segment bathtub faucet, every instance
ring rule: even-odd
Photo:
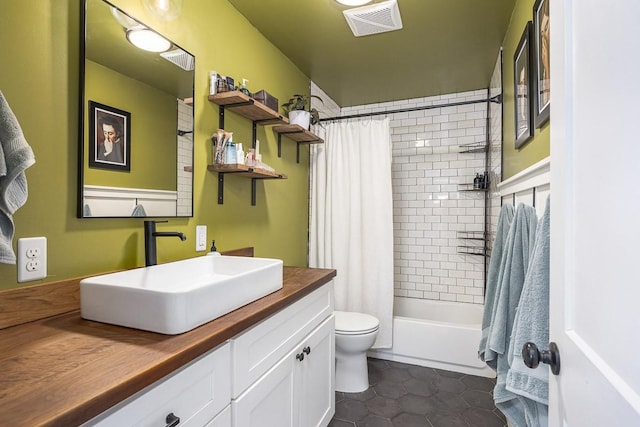
[[[144,223],[145,253],[145,266],[157,265],[157,252],[156,237],[179,237],[182,241],[186,241],[186,236],[180,232],[162,232],[156,231],[156,223],[161,222],[169,222],[167,221],[157,221],[145,220]]]

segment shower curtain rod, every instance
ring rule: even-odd
[[[403,109],[391,110],[342,116],[326,118],[321,118],[319,122],[328,121],[333,121],[381,115],[416,111],[425,110],[448,107],[481,103],[490,102],[501,104],[502,102],[502,94],[498,94],[490,98],[470,101],[463,101],[427,106],[407,108]]]

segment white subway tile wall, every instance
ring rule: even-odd
[[[457,231],[482,231],[484,227],[484,192],[460,192],[460,184],[472,183],[476,173],[485,172],[485,153],[461,153],[460,145],[486,142],[486,118],[487,104],[482,103],[390,114],[392,137],[392,166],[394,217],[394,259],[395,269],[394,292],[398,296],[483,304],[484,256],[458,254],[458,246],[465,244],[481,245],[482,242],[469,241],[465,243],[458,239]],[[342,115],[347,115],[486,99],[488,90],[474,91],[385,103],[342,108]]]
[[[311,100],[311,107],[318,110],[321,118],[337,117],[341,115],[341,109],[339,105],[332,99],[319,87],[312,81],[310,84],[310,94],[319,97],[322,101],[322,102],[313,97]]]
[[[394,292],[396,296],[463,302],[480,304],[484,303],[484,257],[458,253],[460,244],[482,245],[482,242],[458,240],[458,231],[482,231],[484,227],[484,192],[460,192],[460,184],[471,184],[476,174],[485,172],[485,153],[461,153],[460,145],[486,143],[487,138],[486,125],[487,103],[481,103],[390,114],[392,138],[392,168],[394,223]],[[339,113],[330,107],[330,116],[341,116],[486,99],[488,91],[484,89],[453,94],[342,108]],[[494,132],[492,142],[498,144],[498,156],[491,155],[492,190],[490,198],[494,198],[496,180],[500,178],[500,153],[501,135]],[[497,126],[500,133],[501,106],[496,111],[491,103],[491,127]],[[496,213],[492,203],[489,211],[497,217],[499,198]],[[312,84],[312,93],[321,93],[319,89]],[[491,218],[490,223],[495,225],[496,220]],[[498,60],[497,73],[501,72]]]
[[[192,216],[192,188],[193,174],[192,170],[193,166],[193,133],[189,133],[177,137],[178,142],[177,155],[177,216]],[[193,107],[179,100],[178,103],[178,129],[183,130],[193,130]],[[185,166],[192,168],[185,170]]]

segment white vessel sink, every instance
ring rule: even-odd
[[[283,268],[282,260],[262,258],[223,256],[203,256],[195,258],[82,279],[80,283],[81,316],[86,319],[172,335],[188,331],[282,288]]]

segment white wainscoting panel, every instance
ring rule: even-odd
[[[497,186],[503,204],[508,203],[516,207],[520,202],[535,207],[538,217],[541,217],[544,212],[547,198],[550,193],[550,169],[551,163],[548,157],[533,165],[510,178],[501,182]]]
[[[177,210],[177,191],[113,187],[89,185],[84,185],[84,205],[88,206],[92,217],[115,217],[132,216],[133,212],[137,205],[142,205],[147,216],[176,216]]]

